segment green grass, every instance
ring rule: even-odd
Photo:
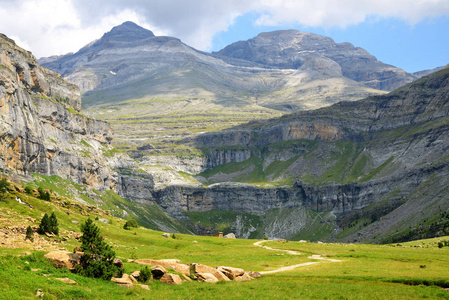
[[[31,256],[17,257],[28,248],[0,248],[0,293],[3,299],[36,299],[36,290],[41,289],[44,293],[44,299],[136,299],[157,297],[179,299],[271,299],[275,298],[284,299],[392,299],[448,299],[449,295],[442,287],[449,287],[449,247],[438,248],[438,239],[434,239],[389,245],[307,243],[293,242],[266,242],[267,247],[299,251],[302,255],[291,255],[254,246],[255,240],[227,239],[180,234],[176,234],[176,239],[163,237],[161,232],[140,227],[130,230],[123,230],[124,220],[96,211],[81,210],[63,205],[64,199],[47,202],[16,191],[9,193],[7,202],[0,202],[0,226],[26,226],[32,223],[27,217],[39,218],[44,212],[55,211],[62,234],[67,230],[80,231],[79,225],[71,221],[83,222],[88,217],[106,217],[111,223],[96,222],[106,242],[112,245],[118,257],[125,261],[125,272],[139,270],[143,267],[126,261],[131,258],[150,258],[154,259],[177,258],[186,263],[200,263],[212,266],[225,265],[257,271],[272,270],[280,267],[314,261],[308,257],[313,254],[342,261],[338,262],[323,261],[317,264],[279,273],[275,273],[247,282],[227,282],[216,284],[191,282],[176,286],[169,286],[154,282],[149,283],[151,291],[146,291],[138,287],[129,290],[98,279],[85,278],[67,271],[53,268],[42,256],[45,252],[33,251]],[[70,239],[65,242],[61,240],[58,246],[71,250],[81,242]],[[53,279],[63,277],[75,280],[79,285],[67,285]],[[18,196],[34,208],[19,204],[13,199]],[[202,217],[203,222],[214,222],[214,212],[208,218]]]

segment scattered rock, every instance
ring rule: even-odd
[[[230,233],[225,235],[224,234],[223,238],[230,238],[235,239],[236,238],[234,233]]]
[[[215,268],[206,265],[198,264],[191,264],[191,273],[193,272],[196,276],[198,272],[199,273],[205,273],[212,274],[217,280],[222,281],[230,281],[230,279],[224,274],[220,271]]]
[[[31,252],[27,251],[23,252],[19,255],[22,256],[27,256],[33,254]]]
[[[249,271],[247,272],[250,277],[253,278],[260,278],[261,276],[262,275],[258,272],[253,271]]]
[[[109,223],[107,219],[99,219],[98,221],[103,223],[108,224]]]
[[[237,281],[247,281],[251,280],[251,278],[247,272],[244,273],[244,274],[240,276],[236,276],[234,280]]]
[[[167,237],[167,238],[171,236],[170,235],[169,233],[163,233],[162,236]]]
[[[140,275],[140,271],[137,271],[137,270],[133,272],[132,271],[131,276],[132,276],[137,279],[138,279]]]
[[[129,277],[133,277],[128,275],[126,275],[128,274],[123,274],[121,278],[114,278],[116,277],[111,278],[111,281],[115,282],[117,285],[128,288],[132,288],[133,286],[134,281]]]
[[[78,284],[77,282],[68,278],[53,278],[56,280],[63,282],[63,283],[76,285]]]
[[[72,220],[72,223],[75,224],[79,224],[79,222],[75,220]]]
[[[81,255],[77,253],[73,253],[66,251],[53,251],[55,252],[50,252],[45,255],[45,257],[51,260],[56,268],[66,268],[70,270],[72,270],[76,267],[74,266],[80,263],[80,261]]]
[[[215,283],[219,281],[215,276],[209,273],[196,273],[196,274],[198,281],[202,281],[211,283]]]
[[[44,296],[44,294],[42,290],[40,289],[38,289],[36,293],[36,297],[38,297],[43,298]]]
[[[166,284],[171,285],[178,285],[182,284],[182,281],[179,275],[168,273],[166,274],[164,274],[160,279],[160,281]]]
[[[152,274],[154,279],[160,279],[164,274],[168,273],[166,269],[162,266],[155,266],[151,271]]]
[[[191,276],[190,275],[190,266],[181,263],[179,260],[175,259],[153,260],[149,259],[138,259],[133,261],[136,263],[153,266],[153,267],[157,266],[161,266],[167,269],[172,269],[182,274],[187,277]]]
[[[230,280],[234,280],[236,277],[241,276],[245,273],[243,269],[230,267],[222,266],[218,267],[217,266],[217,270],[221,271],[223,274],[227,276]]]
[[[193,242],[194,243],[198,243],[195,239]]]
[[[115,258],[113,262],[113,264],[119,268],[124,268],[124,264],[123,264],[122,260]]]
[[[149,290],[150,290],[150,287],[148,285],[140,284],[139,285],[142,289]]]

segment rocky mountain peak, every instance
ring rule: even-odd
[[[127,21],[120,25],[113,27],[111,31],[105,33],[101,39],[105,39],[117,41],[132,41],[144,39],[156,36],[151,31],[139,26],[133,22]]]

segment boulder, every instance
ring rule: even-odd
[[[236,276],[234,280],[237,281],[248,281],[252,279],[249,275],[248,272],[245,272],[244,274],[240,276]]]
[[[225,238],[230,238],[235,239],[236,238],[234,233],[230,233],[223,236]]]
[[[140,275],[140,271],[137,270],[133,272],[132,271],[131,276],[132,276],[137,279],[138,279]]]
[[[124,268],[124,264],[123,264],[122,260],[115,258],[113,262],[113,264],[119,268]]]
[[[53,278],[56,280],[60,281],[64,283],[75,285],[77,285],[77,282],[68,278]]]
[[[206,265],[198,264],[191,264],[191,273],[193,272],[196,276],[198,272],[199,273],[207,273],[211,274],[217,279],[220,281],[230,281],[230,279],[224,274],[220,271],[215,268]]]
[[[162,236],[167,237],[167,238],[171,236],[170,235],[169,233],[163,233]]]
[[[211,283],[215,283],[219,281],[215,276],[209,273],[196,273],[196,274],[198,281],[202,281]]]
[[[154,279],[160,279],[164,274],[168,273],[166,269],[162,266],[155,266],[151,271],[152,274]]]
[[[250,277],[253,278],[260,278],[261,276],[262,275],[258,272],[253,271],[249,271],[247,272]]]
[[[171,285],[178,285],[182,284],[182,281],[179,275],[169,273],[165,273],[160,279],[160,281],[166,284]]]
[[[245,273],[243,269],[230,267],[222,266],[216,268],[218,270],[228,277],[230,280],[234,280],[236,277],[241,276]]]
[[[172,269],[182,274],[187,277],[190,277],[190,268],[188,265],[182,264],[180,260],[174,259],[153,260],[149,259],[138,259],[133,261],[136,263],[153,266],[153,267],[157,266],[161,266],[167,269]]]
[[[133,284],[137,282],[133,277],[127,274],[123,274],[121,278],[111,278],[111,281],[115,282],[118,285],[124,287],[129,288],[133,287]],[[131,279],[132,278],[134,279]]]
[[[77,253],[73,253],[66,251],[54,251],[46,254],[45,257],[51,260],[53,264],[56,268],[66,268],[70,270],[73,270],[78,263],[79,265],[80,261],[81,255]]]

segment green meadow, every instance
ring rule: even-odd
[[[61,196],[53,197],[51,202],[40,200],[31,195],[15,191],[9,193],[6,201],[0,201],[0,230],[17,226],[37,226],[44,212],[50,213],[54,211],[59,221],[60,237],[41,237],[49,242],[39,250],[34,250],[35,244],[19,237],[16,242],[17,247],[7,247],[0,242],[0,294],[2,299],[36,299],[36,294],[39,289],[44,293],[43,299],[153,299],[157,298],[176,299],[425,299],[449,299],[449,293],[444,289],[449,287],[449,248],[440,242],[449,238],[440,238],[396,244],[373,245],[363,244],[339,244],[281,241],[263,241],[262,245],[278,250],[266,249],[253,244],[258,240],[230,239],[182,234],[177,233],[168,238],[162,236],[162,232],[141,227],[130,230],[122,229],[125,221],[100,210],[88,210],[88,206],[72,206],[70,200]],[[215,284],[196,282],[186,282],[178,286],[169,286],[156,281],[148,281],[149,291],[137,286],[130,290],[99,279],[86,278],[63,269],[56,269],[42,256],[52,249],[67,249],[71,251],[81,243],[72,237],[65,242],[63,238],[70,231],[80,232],[80,226],[88,217],[95,219],[108,219],[108,224],[95,221],[106,241],[113,246],[117,256],[125,262],[125,273],[143,268],[129,260],[146,258],[157,259],[177,258],[184,263],[199,263],[215,267],[222,265],[242,268],[248,271],[269,271],[289,266],[312,262],[316,263],[291,270],[268,274],[263,274],[261,278],[245,282],[222,282]],[[77,285],[66,284],[54,279],[66,277],[76,281]],[[15,201],[18,196],[33,208]],[[292,255],[280,250],[294,250],[300,255]]]

